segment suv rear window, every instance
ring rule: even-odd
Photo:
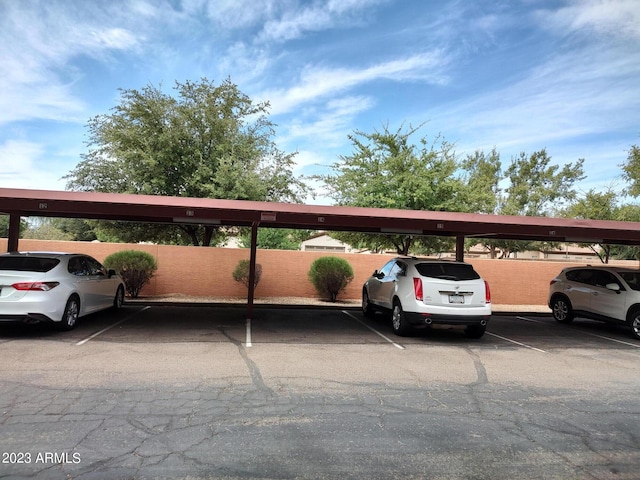
[[[59,260],[54,258],[17,256],[7,256],[5,257],[0,257],[0,271],[12,271],[35,272],[44,273],[49,271],[59,264]]]
[[[420,275],[427,277],[457,281],[468,280],[474,280],[480,278],[479,274],[475,271],[471,265],[465,264],[443,263],[418,263],[415,266]]]

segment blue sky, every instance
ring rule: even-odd
[[[445,137],[460,155],[496,147],[505,168],[513,156],[546,148],[554,163],[563,164],[584,158],[587,177],[580,189],[624,188],[619,169],[632,145],[640,143],[640,2],[636,0],[476,0],[166,0],[0,0],[0,187],[64,190],[63,176],[73,169],[86,149],[87,120],[105,112],[119,102],[119,88],[140,89],[150,84],[172,93],[175,81],[207,79],[219,82],[228,78],[255,101],[269,100],[272,120],[278,125],[276,140],[282,151],[298,151],[296,173],[313,174],[353,151],[347,137],[351,132],[424,124],[419,135]],[[311,203],[329,203],[321,194]]]

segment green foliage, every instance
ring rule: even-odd
[[[244,284],[248,289],[250,284],[250,260],[240,260],[237,265],[232,274],[235,281]],[[262,272],[262,266],[256,263],[255,268],[254,285],[254,289],[256,288],[260,280]]]
[[[264,249],[299,250],[301,242],[309,238],[310,234],[310,230],[283,229],[276,228],[259,228],[257,234],[257,248]],[[244,248],[250,248],[251,244],[251,229],[243,229],[239,236],[239,245]]]
[[[64,232],[55,225],[54,219],[46,218],[32,219],[32,223],[24,233],[25,237],[32,239],[45,240],[52,240],[73,241],[73,235]]]
[[[9,230],[10,216],[8,215],[0,215],[0,237],[4,238],[8,238],[9,234]],[[23,219],[21,219],[20,224],[20,237],[22,237],[23,232],[28,229],[28,223]]]
[[[331,302],[335,302],[339,293],[353,280],[354,276],[353,270],[349,263],[343,258],[330,256],[318,257],[312,264],[308,274],[310,280],[318,292],[323,298],[327,298]]]
[[[133,250],[125,250],[109,255],[104,262],[104,266],[108,269],[113,269],[117,271],[124,281],[126,290],[131,298],[137,298],[144,285],[148,283],[155,273],[157,269],[157,263],[154,257],[150,254],[145,252]]]
[[[481,152],[477,152],[461,164],[466,173],[465,178],[467,186],[468,203],[472,206],[471,210],[478,213],[524,216],[545,216],[558,214],[577,198],[575,183],[585,178],[582,166],[584,162],[581,158],[574,164],[570,163],[563,166],[553,165],[545,149],[540,150],[528,155],[523,152],[517,157],[512,158],[509,167],[502,173],[499,155],[494,148],[488,156]],[[490,239],[478,239],[491,253],[492,257],[508,258],[510,254],[528,250],[540,249],[540,242],[516,240],[498,240]],[[484,188],[487,194],[481,194]]]
[[[544,148],[528,156],[523,152],[519,157],[513,158],[510,165],[505,172],[505,177],[509,183],[502,198],[498,213],[505,215],[544,216],[552,215],[560,211],[563,205],[569,205],[576,197],[575,183],[585,178],[583,170],[584,159],[578,160],[575,165],[571,163],[564,165],[561,170],[559,165],[550,165],[551,159]]]
[[[502,174],[500,156],[494,147],[488,155],[482,151],[476,150],[473,155],[467,155],[465,159],[461,161],[460,166],[463,171],[462,179],[465,186],[464,190],[465,198],[466,211],[474,213],[496,213],[498,206],[498,202],[500,191],[499,185],[502,179]]]
[[[629,151],[626,163],[622,164],[623,174],[623,178],[631,183],[629,194],[635,197],[640,196],[640,146],[633,145]]]
[[[339,161],[332,166],[333,173],[317,177],[325,183],[331,197],[340,205],[418,210],[460,211],[465,207],[461,194],[463,187],[461,180],[454,175],[458,167],[451,144],[438,138],[430,145],[425,137],[421,138],[418,146],[411,143],[411,137],[419,128],[410,128],[404,132],[403,127],[391,133],[386,126],[383,131],[369,134],[358,131],[349,136],[355,152],[349,156],[341,156]],[[399,254],[407,254],[414,239],[405,235],[393,236],[360,234],[359,242],[354,242],[373,250],[395,248]]]
[[[95,221],[71,218],[54,218],[56,219],[51,219],[53,226],[62,232],[65,236],[69,236],[74,241],[93,241],[97,239],[97,236],[95,230],[95,226],[100,222]]]
[[[610,188],[604,192],[599,192],[592,189],[587,192],[584,196],[576,201],[563,212],[565,217],[580,219],[605,220],[632,221],[636,221],[640,220],[640,208],[636,205],[620,205],[620,195]],[[590,247],[598,256],[603,264],[609,263],[609,259],[614,256],[629,256],[636,247],[630,248],[614,248],[614,245],[602,243],[603,244],[581,244],[579,245]]]
[[[98,115],[89,121],[89,150],[75,169],[66,176],[68,189],[72,190],[267,201],[299,201],[307,187],[293,175],[294,155],[281,152],[272,139],[275,125],[267,119],[268,103],[254,103],[228,80],[216,86],[205,78],[198,82],[175,83],[175,97],[164,93],[158,88],[149,85],[141,90],[121,90],[120,103],[113,108],[110,114]],[[184,235],[168,234],[170,238],[190,242],[195,245],[208,245],[216,236],[213,226],[179,225]],[[128,235],[129,226],[113,223],[109,228],[122,238]],[[146,240],[166,239],[155,229],[148,232]]]

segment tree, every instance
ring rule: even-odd
[[[68,241],[73,240],[72,235],[64,232],[55,225],[54,219],[50,218],[36,218],[31,220],[31,224],[25,232],[27,238],[43,240],[61,240]]]
[[[301,242],[309,238],[310,234],[310,230],[301,230],[281,228],[259,228],[257,234],[257,248],[266,249],[295,250],[299,250]],[[250,229],[242,229],[239,237],[239,245],[244,248],[250,248],[251,244],[251,233]]]
[[[633,145],[629,151],[626,163],[622,164],[623,174],[623,178],[631,183],[629,194],[635,197],[640,196],[640,146]]]
[[[570,218],[600,220],[619,220],[621,215],[621,210],[618,204],[618,194],[609,188],[606,192],[598,192],[592,189],[587,192],[584,197],[579,199],[565,210],[565,215]],[[607,264],[612,254],[612,244],[580,244],[589,248],[598,255],[601,262]]]
[[[304,183],[292,174],[294,154],[286,154],[277,148],[272,138],[275,125],[267,119],[268,103],[255,103],[228,79],[217,86],[206,78],[198,82],[175,83],[176,96],[163,93],[160,88],[149,85],[141,90],[120,90],[120,103],[107,114],[96,116],[89,121],[89,149],[80,162],[67,176],[67,188],[71,190],[247,200],[297,202],[306,191]],[[117,233],[130,241],[172,238],[182,243],[189,242],[195,245],[210,245],[216,233],[216,226],[177,225],[170,234],[165,226],[133,228],[127,223],[123,229],[117,222],[107,227],[109,234]],[[144,238],[131,238],[141,232],[147,232]]]
[[[495,149],[487,156],[478,151],[461,164],[465,171],[468,200],[475,210],[482,213],[523,216],[551,216],[559,213],[576,199],[577,194],[575,183],[585,178],[582,166],[585,160],[579,159],[575,164],[569,163],[563,166],[551,165],[551,159],[544,148],[529,155],[524,152],[513,158],[505,171],[501,173],[499,156]],[[479,239],[490,251],[493,258],[501,252],[500,256],[506,258],[512,253],[539,248],[539,243],[530,241],[512,240]],[[496,201],[490,200],[492,195]],[[482,196],[483,189],[486,193]]]
[[[540,216],[551,216],[561,211],[562,207],[567,205],[576,198],[575,183],[585,178],[583,168],[584,159],[580,159],[574,164],[570,163],[566,164],[560,169],[560,165],[550,165],[551,159],[544,148],[528,156],[523,152],[517,157],[512,159],[511,163],[505,172],[505,176],[508,181],[508,186],[504,189],[505,195],[501,199],[499,207],[499,213],[505,215]]]
[[[462,187],[460,179],[455,177],[457,166],[452,146],[438,137],[430,146],[424,136],[419,141],[419,147],[410,142],[412,136],[419,129],[411,127],[405,131],[403,127],[391,133],[386,125],[382,132],[366,133],[357,131],[349,136],[354,150],[351,155],[340,157],[340,161],[331,166],[333,173],[317,177],[327,186],[330,195],[338,205],[419,210],[460,211],[463,204],[460,194]],[[408,235],[379,235],[351,233],[347,236],[340,234],[331,235],[355,246],[365,247],[375,250],[393,248],[400,254],[407,254],[414,244],[419,242],[426,250],[440,242],[433,237],[416,237]]]
[[[466,196],[465,201],[466,211],[474,213],[496,213],[499,205],[499,200],[501,191],[499,186],[502,179],[502,174],[500,156],[494,147],[488,155],[481,151],[477,150],[472,154],[468,154],[465,159],[461,162],[460,166],[463,170],[463,174],[462,179],[465,186],[464,191]]]
[[[8,215],[0,215],[0,237],[8,238],[9,234],[9,230],[10,216]],[[22,237],[23,232],[28,229],[28,224],[25,219],[21,219],[19,228],[20,232],[20,237]]]
[[[72,218],[68,219],[62,218],[40,217],[36,217],[30,219],[30,224],[24,235],[33,239],[53,240],[76,241],[93,241],[97,239],[92,223],[93,221]]]

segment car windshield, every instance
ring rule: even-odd
[[[617,272],[621,276],[631,289],[638,291],[640,291],[640,272]]]
[[[60,260],[53,258],[26,256],[7,256],[5,257],[0,257],[0,271],[12,271],[35,272],[44,273],[49,271],[59,264]]]
[[[467,264],[445,263],[419,263],[415,265],[421,276],[458,281],[467,280],[474,280],[480,278],[479,274],[474,270],[472,266]]]

